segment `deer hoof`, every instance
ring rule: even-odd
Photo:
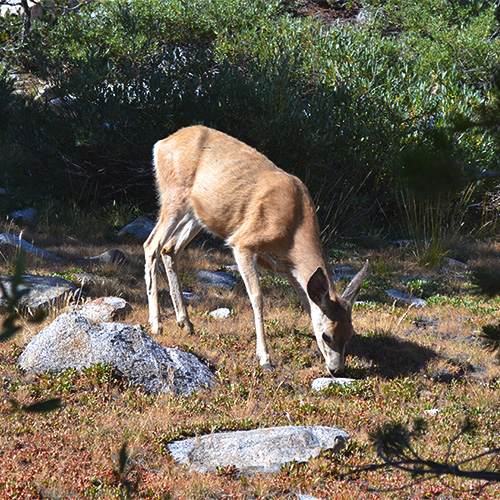
[[[157,322],[153,322],[155,323],[148,323],[148,327],[149,331],[152,335],[159,335],[163,332],[163,328],[161,323]]]
[[[178,322],[178,326],[187,334],[189,335],[193,335],[194,333],[194,327],[192,323],[191,323],[189,319],[187,319]]]

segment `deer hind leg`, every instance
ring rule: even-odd
[[[263,318],[263,298],[258,274],[256,264],[256,257],[250,250],[238,249],[234,248],[234,254],[237,265],[246,287],[247,292],[251,302],[254,313],[257,340],[256,347],[256,353],[262,367],[266,369],[272,369],[272,366],[265,337],[264,323]]]
[[[175,233],[162,249],[161,255],[165,266],[170,288],[170,293],[176,315],[177,323],[183,330],[190,334],[194,333],[194,328],[189,318],[185,300],[183,295],[180,281],[178,273],[178,255],[185,247],[196,235],[201,230],[202,226],[197,220],[184,218],[176,228]]]
[[[158,296],[157,278],[158,264],[159,257],[162,250],[168,242],[173,241],[172,250],[176,251],[175,241],[181,241],[186,239],[186,235],[185,228],[190,226],[189,223],[190,218],[186,215],[182,216],[175,214],[171,217],[167,214],[162,214],[157,224],[144,244],[145,258],[145,278],[148,298],[149,314],[149,322],[153,334],[161,334],[162,328],[160,321],[160,314]],[[179,252],[200,229],[199,226],[197,230],[179,250]]]

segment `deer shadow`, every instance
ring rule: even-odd
[[[351,376],[359,375],[364,377],[368,373],[390,379],[403,376],[408,376],[419,372],[428,365],[429,362],[441,356],[433,350],[419,345],[408,340],[402,339],[386,332],[380,332],[379,334],[369,337],[357,335],[354,336],[347,347],[347,354],[353,356],[360,358],[366,361],[369,367],[360,369],[353,368],[347,369]],[[359,371],[363,373],[355,373]]]

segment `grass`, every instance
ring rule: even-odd
[[[500,485],[446,478],[424,482],[388,468],[361,474],[355,472],[360,466],[380,462],[369,436],[380,426],[397,421],[409,426],[417,416],[424,419],[429,430],[414,444],[425,458],[443,460],[450,444],[467,417],[477,424],[476,433],[464,435],[453,444],[450,461],[471,456],[500,443],[498,405],[500,368],[495,354],[485,349],[478,337],[483,325],[498,321],[498,300],[474,295],[468,278],[452,272],[444,274],[423,265],[404,248],[334,251],[334,266],[351,265],[356,268],[367,256],[374,264],[353,316],[357,334],[349,344],[346,375],[359,380],[350,387],[332,387],[318,394],[310,389],[312,380],[327,375],[308,320],[285,281],[264,276],[266,328],[276,370],[264,373],[256,361],[253,316],[242,282],[232,291],[201,288],[190,278],[198,268],[218,270],[234,264],[231,253],[212,242],[206,249],[200,240],[183,254],[182,273],[188,281],[185,287],[202,295],[189,309],[197,334],[187,337],[176,327],[167,293],[161,293],[165,333],[154,338],[165,346],[178,346],[196,354],[214,367],[218,387],[189,397],[151,396],[119,379],[111,369],[101,365],[80,373],[71,370],[60,374],[26,375],[15,362],[29,340],[61,311],[54,311],[41,325],[23,321],[24,331],[2,346],[0,353],[1,400],[0,405],[0,498],[112,498],[190,499],[213,498],[250,499],[290,499],[303,492],[324,499],[358,498],[363,499],[492,499],[500,496]],[[220,431],[296,424],[333,426],[348,432],[353,438],[348,448],[339,454],[324,453],[307,464],[288,464],[277,475],[241,477],[230,469],[204,474],[186,471],[169,457],[167,445],[173,440]],[[43,228],[25,231],[26,240],[65,258],[59,263],[27,257],[27,273],[74,276],[76,269],[106,278],[106,287],[88,283],[85,290],[91,298],[107,293],[125,297],[134,308],[124,322],[146,324],[147,310],[141,244],[119,242],[96,227],[93,238],[67,237],[59,230],[56,238]],[[425,310],[397,306],[383,293],[386,286],[404,291],[424,289],[429,305]],[[45,398],[62,398],[62,409],[38,416],[13,410],[11,398],[25,406]],[[114,246],[127,255],[127,262],[119,266],[90,265],[78,259],[84,255],[96,255]],[[480,243],[463,250],[472,264],[499,251],[498,244]],[[0,274],[8,273],[14,256],[8,248],[0,247]],[[234,311],[227,320],[216,320],[205,313],[222,305]],[[159,287],[165,291],[168,282],[162,276]],[[489,467],[498,470],[497,458]]]
[[[434,198],[419,199],[410,193],[402,190],[401,195],[402,216],[401,216],[403,233],[408,233],[410,239],[409,246],[420,265],[425,266],[437,267],[447,255],[454,242],[459,241],[466,228],[466,224],[471,207],[471,200],[474,193],[474,186],[470,186],[455,201],[444,195],[439,195]]]

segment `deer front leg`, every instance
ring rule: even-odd
[[[254,254],[248,250],[234,249],[235,259],[246,287],[247,293],[251,302],[254,314],[256,331],[256,353],[261,366],[265,369],[273,369],[265,337],[264,323],[263,318],[263,300],[261,288],[256,265],[256,258]]]
[[[178,326],[183,329],[187,334],[194,334],[194,328],[189,318],[185,300],[183,295],[180,281],[178,273],[177,257],[173,256],[166,252],[162,252],[162,258],[165,266],[170,288],[170,292],[176,316]]]
[[[161,252],[166,271],[170,289],[170,293],[175,311],[178,326],[189,334],[194,334],[194,328],[189,318],[185,300],[183,294],[178,272],[178,256],[184,249],[189,242],[198,234],[202,227],[198,220],[190,214],[185,214],[177,224],[172,232],[172,236],[166,243]]]

